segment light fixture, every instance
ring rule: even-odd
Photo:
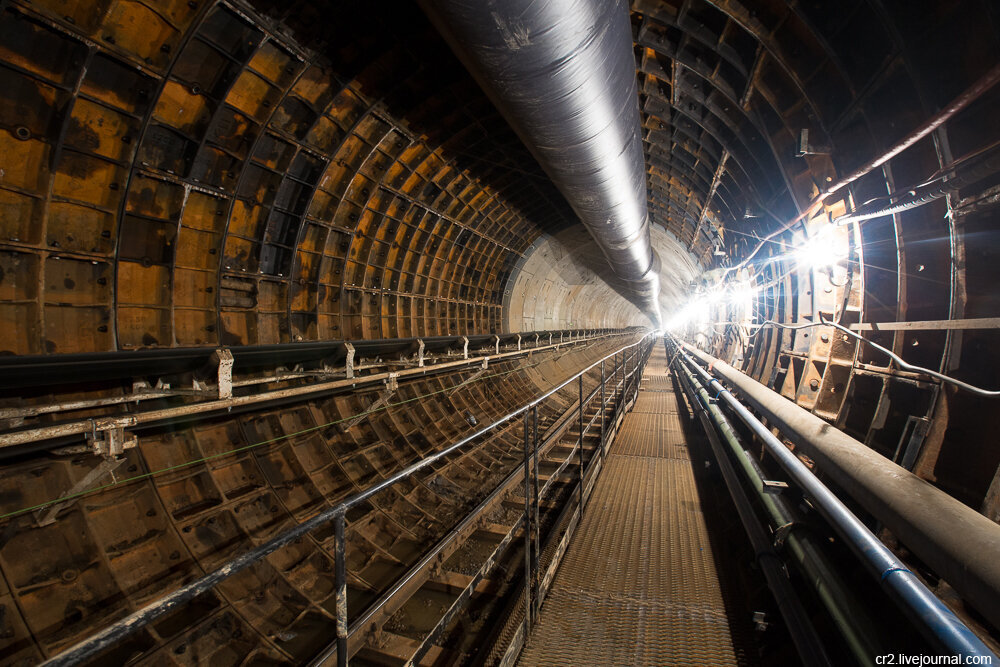
[[[710,306],[712,301],[705,299],[701,299],[696,301],[690,302],[678,311],[666,324],[666,329],[675,332],[691,325],[701,327],[707,324],[710,318]]]
[[[825,227],[817,233],[807,239],[789,254],[801,267],[810,270],[822,270],[833,266],[837,264],[848,256],[848,251],[841,239],[836,238],[835,227]]]

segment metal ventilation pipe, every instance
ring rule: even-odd
[[[659,326],[659,262],[651,248],[633,45],[627,2],[620,0],[421,0],[422,7],[459,57],[542,166],[600,246],[616,275],[629,283],[637,304]]]

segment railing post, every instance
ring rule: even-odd
[[[629,398],[629,387],[634,378],[634,374],[631,372],[631,368],[634,357],[634,351],[630,349],[625,364],[623,371],[624,377],[625,379],[623,385],[623,409]]]
[[[629,385],[630,391],[630,398],[634,400],[636,383],[638,379],[637,374],[639,351],[637,347],[634,352],[631,359],[631,366],[630,370],[631,376]]]
[[[539,443],[537,405],[532,408],[533,468],[534,512],[534,547],[533,562],[531,574],[532,588],[534,592],[534,602],[532,608],[534,617],[538,619],[540,599],[538,570],[540,561],[540,513],[538,449]]]
[[[336,598],[337,667],[348,667],[348,633],[347,600],[346,551],[345,529],[346,519],[345,511],[340,511],[335,517],[335,574]]]
[[[618,398],[616,402],[616,419],[623,403],[625,378],[624,369],[627,351],[623,350],[621,354],[621,359],[616,361],[616,376],[621,375],[621,388],[616,387],[616,393],[618,394]]]
[[[532,620],[532,588],[531,584],[532,558],[531,544],[532,540],[531,495],[530,450],[530,442],[529,427],[530,411],[526,410],[523,421],[524,473],[523,477],[525,509],[524,519],[525,541],[525,613],[524,640],[526,644],[530,632]]]
[[[583,455],[584,439],[584,414],[583,410],[584,406],[583,381],[583,374],[581,373],[579,377],[578,385],[579,393],[579,405],[578,409],[579,423],[579,455],[578,459],[579,463],[579,504],[580,510],[582,513],[583,505],[584,467]]]
[[[618,399],[617,412],[620,413],[624,400],[625,374],[625,364],[627,356],[627,350],[623,350],[620,358],[618,371],[621,378],[621,387],[617,389]]]
[[[605,429],[605,363],[603,359],[601,362],[600,399],[600,449],[602,461],[606,455],[605,447],[606,445],[605,440],[606,436]]]

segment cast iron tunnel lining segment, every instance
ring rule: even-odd
[[[255,0],[75,3],[10,0],[0,12],[0,443],[23,442],[0,450],[0,661],[38,663],[231,558],[452,442],[585,365],[646,322],[652,292],[624,279],[623,266],[645,271],[624,234],[604,244],[577,223],[588,219],[544,159],[574,134],[565,123],[538,145],[484,76],[472,76],[418,5]],[[997,149],[998,9],[986,0],[923,3],[782,1],[633,0],[598,6],[616,15],[564,64],[602,71],[588,55],[608,47],[607,75],[586,83],[613,102],[586,106],[584,134],[623,161],[564,160],[599,179],[593,167],[615,164],[620,192],[589,186],[603,210],[633,200],[635,231],[651,252],[666,321],[690,301],[711,313],[686,333],[692,343],[858,443],[865,457],[916,481],[878,536],[988,643],[997,637],[991,579],[962,541],[935,549],[943,531],[908,506],[929,487],[973,514],[988,533],[1000,518],[1000,452],[992,445],[1000,414],[963,386],[997,387]],[[535,481],[545,497],[531,508],[531,530],[518,532],[524,497],[508,470],[523,463],[522,424],[511,425],[414,485],[385,493],[346,517],[349,610],[359,614],[452,527],[472,520],[465,508],[487,493],[494,503],[451,540],[446,563],[379,608],[372,639],[353,644],[357,662],[500,660],[517,637],[523,598],[494,592],[501,572],[523,570],[526,533],[535,570],[529,609],[571,538],[584,539],[573,503],[611,481],[599,449],[625,422],[619,406],[632,404],[637,356],[630,354],[592,372],[537,414],[541,439]],[[194,663],[304,663],[326,654],[336,614],[334,528],[289,545],[116,648],[115,658]],[[849,557],[820,519],[777,525],[756,506],[759,527],[780,542],[764,560],[793,572],[809,549],[808,522],[826,555],[791,580],[823,582],[798,600],[776,585],[775,602],[723,584],[723,603],[748,606],[729,623],[738,656],[748,632],[775,663],[800,650],[864,663],[865,647],[918,633],[868,581],[829,564]],[[721,271],[746,261],[757,282],[743,316],[709,290]],[[734,453],[733,473],[751,470],[768,494],[800,493],[746,439],[749,466]],[[848,256],[820,269],[788,258],[817,238],[844,244]],[[508,18],[501,52],[511,60],[543,42]],[[671,386],[644,381],[631,414],[667,407]],[[835,467],[827,472],[875,516],[871,479],[848,480]],[[702,505],[729,490],[711,470],[697,476]],[[844,639],[850,650],[808,642],[810,622]],[[709,535],[747,546],[741,528],[710,524]],[[795,328],[764,328],[750,338],[742,321]],[[856,333],[907,362],[891,363]],[[857,629],[858,599],[873,623]],[[556,119],[563,106],[547,103],[538,112]],[[569,2],[532,5],[561,11]]]

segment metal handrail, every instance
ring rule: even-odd
[[[377,484],[348,498],[232,560],[72,646],[41,664],[51,667],[76,664],[96,656],[155,620],[211,589],[219,583],[272,553],[332,521],[335,527],[335,537],[337,593],[337,657],[339,665],[346,665],[348,629],[347,625],[346,550],[345,532],[347,511],[489,432],[514,418],[524,414],[608,359],[626,351],[643,345],[654,333],[648,331],[641,339],[619,348],[601,358],[531,401],[440,451],[416,462]],[[629,378],[623,374],[624,382]]]

